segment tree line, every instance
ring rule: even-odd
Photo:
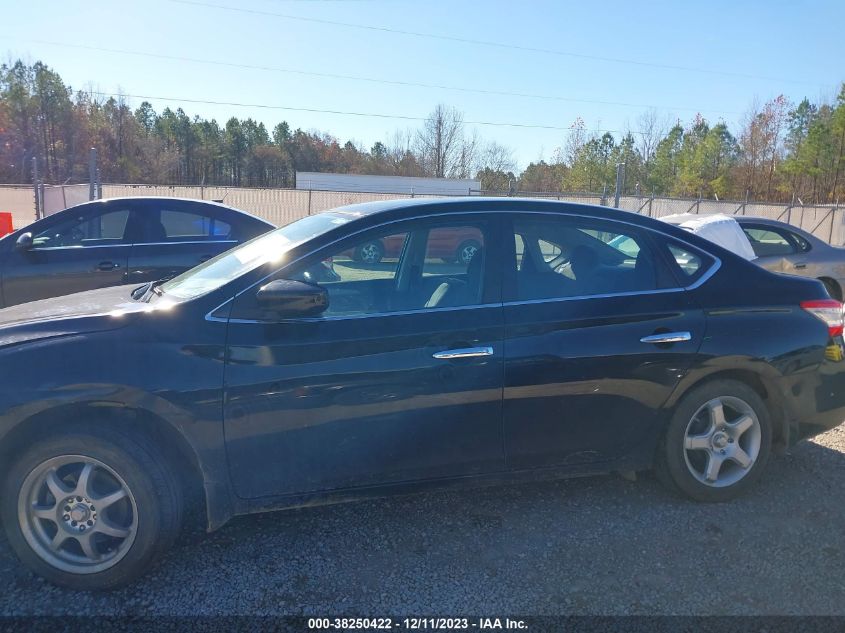
[[[511,148],[481,137],[464,122],[462,113],[449,105],[437,105],[418,129],[398,130],[390,138],[367,147],[350,140],[344,143],[329,133],[292,127],[284,120],[269,130],[262,121],[232,117],[223,124],[168,107],[159,113],[146,100],[133,110],[123,97],[100,98],[94,91],[73,90],[46,64],[17,62],[0,65],[0,183],[31,183],[33,157],[37,158],[42,178],[46,183],[87,182],[89,148],[97,148],[101,179],[105,182],[263,187],[293,187],[296,170],[387,175],[479,178],[482,189],[507,192],[614,191],[618,163],[624,163],[623,193],[628,194],[783,201],[794,197],[807,204],[839,201],[845,181],[845,83],[832,103],[815,103],[806,98],[795,104],[781,96],[764,103],[753,103],[734,133],[724,121],[711,122],[699,115],[686,122],[663,119],[653,109],[638,117],[633,128],[618,135],[590,130],[583,119],[577,118],[549,160],[537,160],[518,173]]]

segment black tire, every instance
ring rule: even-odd
[[[481,248],[481,244],[475,240],[464,240],[458,247],[455,253],[454,261],[460,264],[468,265],[471,260],[473,255]],[[472,255],[468,255],[471,250]]]
[[[355,249],[353,257],[355,261],[371,265],[380,263],[384,255],[384,246],[380,241],[376,240],[362,244]]]
[[[771,420],[766,406],[756,391],[744,383],[733,380],[715,380],[695,388],[682,398],[675,409],[657,453],[655,467],[656,473],[661,482],[672,490],[697,501],[710,502],[723,502],[744,494],[761,476],[770,454],[772,434]],[[758,451],[750,466],[744,468],[729,458],[723,458],[733,476],[741,477],[733,483],[729,476],[726,483],[720,485],[704,483],[700,478],[706,472],[700,472],[693,460],[692,454],[702,454],[706,456],[703,463],[709,464],[710,452],[726,454],[716,448],[724,441],[731,441],[725,448],[729,451],[748,440],[745,435],[735,439],[726,440],[721,437],[711,441],[712,450],[694,450],[685,448],[688,432],[696,424],[701,424],[705,421],[697,415],[708,403],[722,399],[727,403],[745,403],[755,416],[757,424],[748,429],[754,433],[753,444]],[[736,414],[732,404],[727,405],[727,409]],[[705,436],[706,431],[701,435],[695,434],[694,439]]]
[[[827,291],[831,298],[841,302],[842,300],[842,292],[838,284],[834,280],[823,278],[818,280],[824,284]]]
[[[79,590],[109,590],[128,584],[143,575],[176,540],[181,528],[183,508],[183,491],[171,470],[154,446],[144,438],[112,429],[81,429],[51,436],[37,441],[12,464],[4,481],[0,498],[0,512],[10,545],[24,564],[51,583]],[[30,527],[23,519],[19,520],[19,509],[29,503],[21,498],[33,476],[48,460],[75,460],[77,456],[99,462],[108,478],[109,470],[118,475],[128,492],[126,504],[131,498],[133,522],[131,541],[125,538],[124,551],[110,567],[96,571],[86,570],[81,564],[68,570],[57,567],[40,554],[31,544],[38,530]],[[106,522],[106,508],[100,507],[100,519],[93,515],[93,520]],[[53,522],[60,531],[63,527],[51,519],[46,522],[48,528]],[[61,514],[60,503],[56,501],[57,514]],[[97,530],[90,528],[92,538]],[[99,543],[105,538],[98,535]]]

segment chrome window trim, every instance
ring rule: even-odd
[[[222,240],[218,241],[210,240],[200,240],[196,241],[164,242],[140,242],[111,244],[91,245],[82,245],[64,246],[46,247],[40,248],[35,246],[29,250],[47,251],[70,250],[123,247],[140,246],[184,245],[189,244],[237,244],[238,240]]]
[[[566,211],[506,210],[493,212],[487,211],[460,211],[441,213],[423,214],[391,220],[375,226],[363,228],[338,238],[304,254],[266,275],[251,285],[225,300],[205,315],[205,321],[224,321],[232,323],[272,323],[339,320],[367,318],[369,317],[475,308],[495,306],[506,306],[576,300],[658,294],[694,290],[708,281],[721,267],[721,258],[682,239],[659,230],[623,220],[599,218]],[[688,285],[664,289],[566,297],[532,300],[519,300],[494,304],[489,304],[444,308],[426,308],[410,311],[374,313],[363,315],[356,315],[329,317],[310,317],[306,319],[291,319],[279,321],[250,320],[213,317],[213,313],[279,272],[303,260],[320,251],[346,239],[365,232],[398,223],[422,219],[472,215],[493,215],[500,214],[530,214],[556,217],[585,218],[631,226],[638,230],[648,231],[681,244],[712,259],[713,263],[696,281]]]
[[[196,240],[184,241],[162,242],[134,242],[132,246],[152,246],[175,245],[198,244],[237,244],[239,240],[212,240]]]
[[[312,322],[340,321],[389,316],[398,316],[437,312],[448,312],[460,310],[491,308],[502,308],[503,303],[477,304],[462,306],[426,308],[399,311],[381,312],[375,312],[366,314],[325,316],[282,319],[276,321],[222,318],[210,316],[236,298],[232,297],[207,314],[205,319],[209,321],[249,324],[268,324]]]
[[[118,243],[116,244],[86,245],[63,246],[47,247],[41,247],[33,246],[29,251],[42,251],[77,250],[81,251],[82,250],[102,248],[124,248],[134,246],[130,243]]]

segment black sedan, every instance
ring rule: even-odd
[[[272,224],[236,209],[212,202],[160,197],[131,197],[94,201],[74,206],[40,220],[3,238],[0,242],[0,307],[93,289],[130,283],[139,283],[176,275],[241,243],[275,228]]]
[[[770,452],[831,428],[845,419],[842,310],[818,281],[773,274],[695,235],[662,222],[617,210],[549,201],[467,198],[381,202],[336,209],[275,230],[166,282],[126,285],[0,310],[0,513],[12,547],[27,565],[53,582],[82,589],[114,587],[138,577],[177,538],[186,498],[202,498],[210,530],[239,514],[401,492],[420,487],[655,468],[667,486],[693,499],[717,503],[747,491],[761,475]],[[479,246],[468,262],[445,261],[429,248],[431,235],[477,232]],[[393,256],[371,264],[351,258],[358,245],[375,240],[403,242]],[[315,285],[311,272],[330,261],[333,278]]]

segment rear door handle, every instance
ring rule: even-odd
[[[805,269],[807,266],[808,265],[804,262],[799,262],[801,263],[796,263],[795,262],[794,267],[796,270]]]
[[[105,261],[98,264],[97,268],[102,271],[108,271],[113,270],[120,267],[120,264],[109,261]]]
[[[685,342],[691,340],[692,336],[690,332],[686,331],[679,331],[677,332],[672,332],[660,333],[647,336],[641,338],[639,342],[653,344]]]
[[[463,348],[447,350],[439,352],[433,354],[433,358],[438,359],[448,359],[467,358],[489,356],[494,354],[493,347],[474,347],[472,348]]]

